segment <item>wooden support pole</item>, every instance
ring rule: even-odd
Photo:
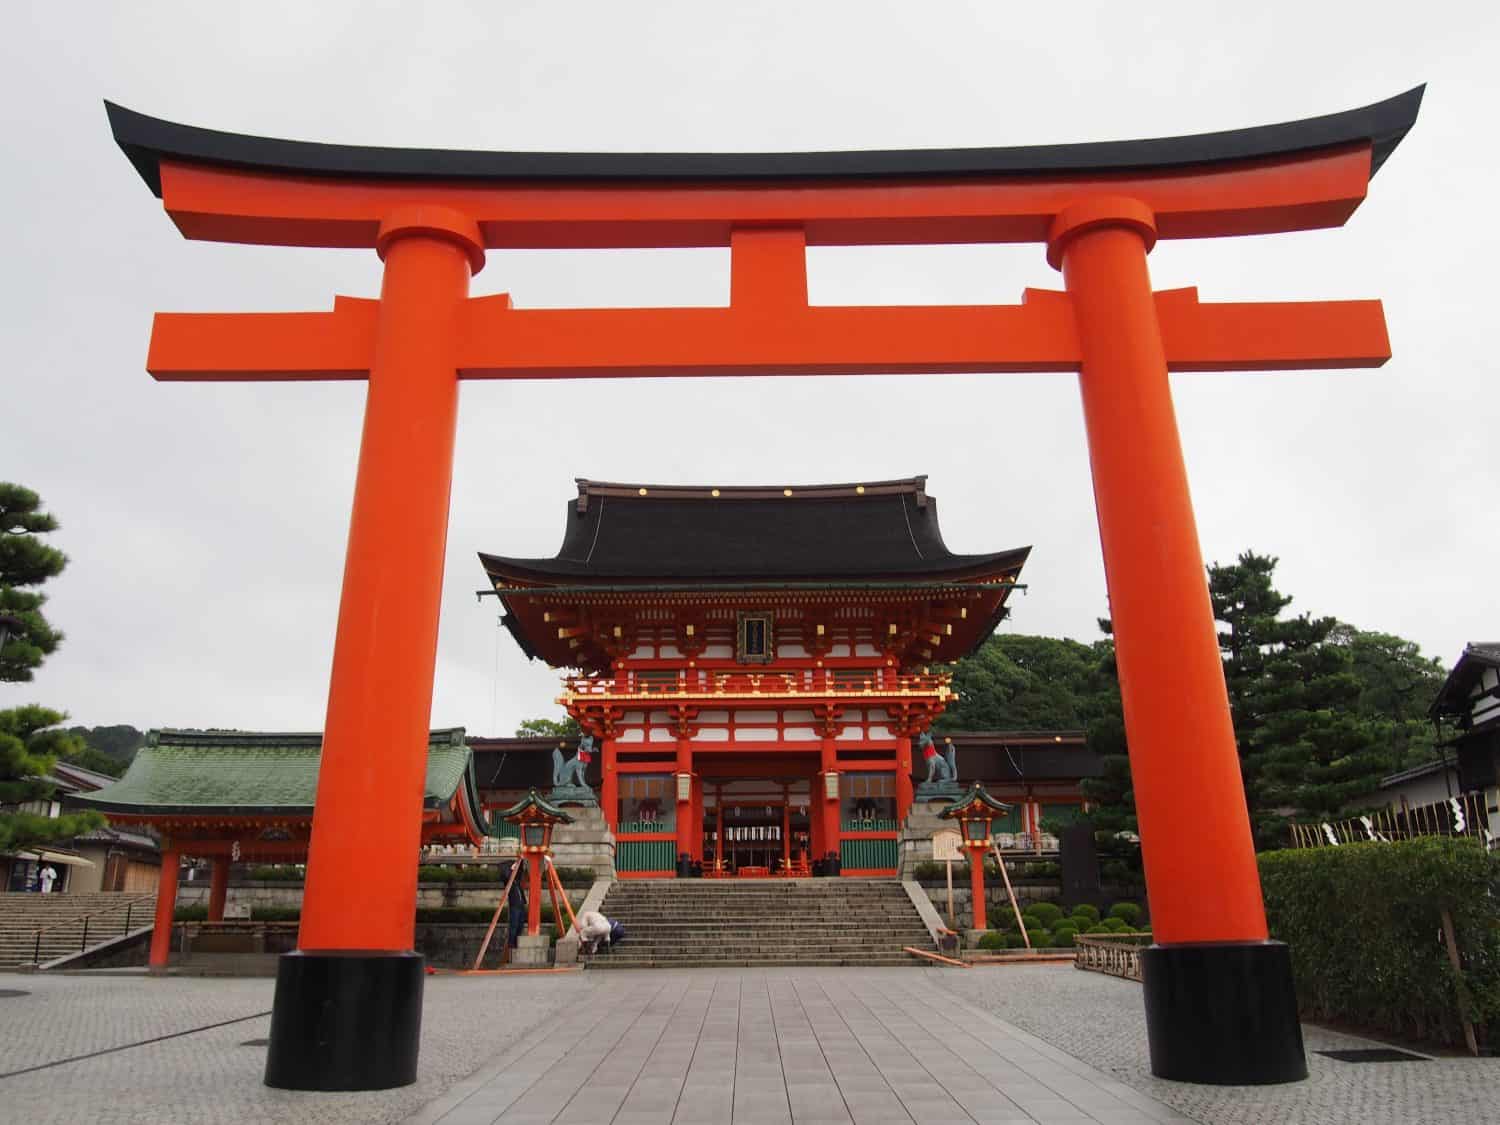
[[[1443,908],[1440,915],[1445,945],[1450,964],[1456,974],[1461,974],[1462,968],[1452,917],[1449,909]],[[1462,1025],[1467,1049],[1471,1055],[1477,1057],[1479,1053],[1474,1027],[1466,1013],[1460,1010],[1460,1018]]]
[[[495,932],[501,913],[505,910],[511,888],[516,879],[522,863],[519,858],[512,864],[510,872],[499,898],[497,906],[480,947],[472,969],[479,970],[482,966],[483,960]]]
[[[991,849],[996,861],[1018,926],[1022,935],[1025,946],[1028,950],[1032,948],[1029,936],[1026,931],[1020,908],[1011,883],[1009,879],[1004,857],[997,847],[992,842]]]

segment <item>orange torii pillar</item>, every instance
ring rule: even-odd
[[[417,850],[459,380],[1041,371],[1079,373],[1156,942],[1142,958],[1152,1071],[1160,1077],[1233,1084],[1290,1081],[1306,1075],[1287,948],[1268,939],[1243,790],[1167,373],[1379,366],[1390,354],[1379,301],[1202,304],[1195,289],[1152,293],[1145,254],[1157,240],[1264,234],[1341,226],[1365,198],[1370,179],[1415,122],[1422,89],[1346,113],[1240,131],[1093,145],[805,154],[566,154],[384,149],[308,144],[195,129],[108,106],[114,137],[186,237],[230,242],[375,249],[386,261],[379,301],[338,298],[331,313],[157,314],[146,366],[160,380],[369,379],[298,952],[280,963],[266,1082],[298,1088],[380,1088],[415,1080],[423,961],[411,951]],[[466,286],[489,248],[701,247],[731,249],[731,304],[720,308],[515,309],[506,294],[469,300]],[[1044,242],[1067,292],[1028,291],[1021,305],[884,307],[807,305],[806,246]],[[838,848],[837,805],[822,791],[814,800],[820,849]],[[603,796],[610,819],[618,783],[605,739]],[[823,741],[820,781],[837,780],[832,739]]]

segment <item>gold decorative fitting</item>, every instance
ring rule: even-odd
[[[720,496],[720,489],[714,487],[711,491],[711,496],[716,498]]]
[[[644,496],[648,495],[648,489],[644,487],[640,487],[638,491],[639,496]]]
[[[790,488],[783,488],[783,495],[790,498],[793,494],[793,490]]]
[[[857,494],[862,495],[865,493],[865,487],[862,485],[858,485],[855,490]]]

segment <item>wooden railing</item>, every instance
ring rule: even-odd
[[[642,675],[613,678],[566,677],[563,699],[640,699],[802,695],[843,699],[859,697],[949,694],[949,675],[942,673],[876,674],[857,680],[835,675],[825,668],[783,672],[684,670],[672,678]]]
[[[1078,934],[1075,939],[1075,968],[1102,973],[1136,981],[1141,981],[1140,951],[1152,941],[1151,933],[1139,934]]]

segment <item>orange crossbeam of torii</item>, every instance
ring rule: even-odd
[[[1421,88],[1364,109],[1286,124],[1192,137],[1028,148],[791,154],[555,154],[386,149],[310,144],[206,131],[108,108],[116,139],[185,237],[229,242],[375,249],[386,264],[379,301],[338,299],[332,312],[289,314],[158,314],[147,365],[160,380],[369,379],[298,951],[282,960],[266,1081],[300,1087],[389,1085],[414,1080],[422,973],[411,953],[423,754],[428,735],[459,379],[798,374],[1071,371],[1079,373],[1155,938],[1142,960],[1153,1071],[1160,1076],[1222,1082],[1284,1081],[1306,1075],[1286,947],[1270,943],[1211,610],[1167,372],[1377,366],[1390,354],[1378,301],[1200,304],[1193,290],[1152,293],[1146,257],[1159,239],[1225,237],[1342,225],[1365,197],[1369,179],[1415,122]],[[730,247],[732,296],[727,308],[525,310],[503,296],[469,299],[469,282],[491,248]],[[1019,306],[809,307],[806,246],[1041,241],[1067,292],[1029,291]],[[316,1032],[331,1011],[345,1030],[331,1039]]]
[[[461,314],[455,358],[458,378],[483,379],[990,372],[1077,372],[1083,360],[1076,322],[1065,293],[1027,289],[1021,305],[953,307],[813,307],[790,304],[768,319],[738,297],[727,309],[646,309],[518,310],[505,295],[468,299]],[[1390,356],[1383,314],[1379,301],[1201,304],[1192,288],[1154,295],[1169,371],[1235,371],[1378,366]],[[332,312],[265,314],[157,314],[147,366],[155,378],[166,381],[366,379],[373,363],[378,301],[340,297]],[[782,240],[778,231],[737,234],[734,253],[753,253],[756,240]]]

